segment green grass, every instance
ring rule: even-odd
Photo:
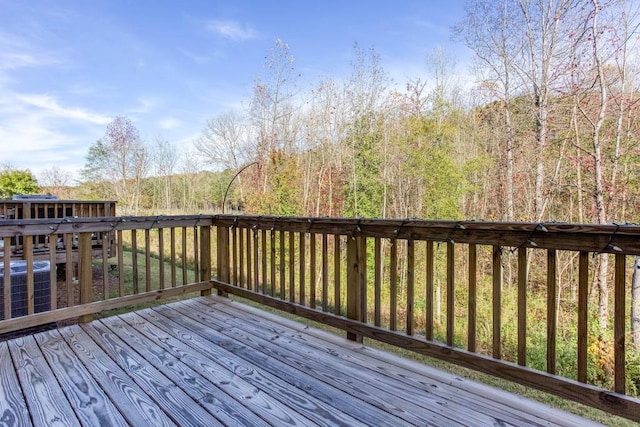
[[[123,251],[123,265],[121,269],[109,270],[110,280],[110,287],[109,294],[110,298],[115,298],[119,296],[119,291],[118,278],[121,273],[124,278],[125,295],[134,295],[134,276],[133,259],[131,251]],[[96,317],[107,317],[123,313],[160,305],[193,297],[193,293],[169,297],[159,300],[132,305],[99,313]],[[160,276],[160,260],[156,257],[150,257],[150,290],[154,290],[161,289]],[[145,292],[147,279],[144,255],[138,254],[137,260],[138,270],[138,293]],[[172,287],[172,274],[170,261],[164,260],[164,287],[168,288]],[[182,286],[183,271],[182,267],[179,263],[176,267],[176,286]],[[195,281],[195,271],[187,266],[186,270],[187,278],[187,283],[191,283]],[[93,266],[102,271],[102,262],[95,262]],[[116,259],[112,259],[113,264],[117,263]],[[95,295],[100,299],[102,295]]]

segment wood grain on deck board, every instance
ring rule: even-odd
[[[357,407],[367,405],[367,411],[371,412],[376,408],[377,412],[389,414],[396,418],[395,423],[407,423],[415,425],[464,425],[440,412],[430,411],[371,385],[372,377],[357,378],[344,371],[343,366],[327,363],[325,357],[315,360],[303,356],[289,349],[287,343],[278,343],[244,331],[235,325],[233,318],[218,311],[213,311],[213,316],[203,311],[208,308],[200,304],[200,308],[194,304],[178,304],[172,307],[180,312],[183,319],[188,318],[207,324],[208,329],[218,330],[223,336],[218,342],[218,345],[231,338],[247,347],[242,357],[260,358],[254,361],[259,366],[268,367],[272,373],[282,372],[285,377],[304,375],[321,382],[332,389],[334,395],[345,393],[357,401],[352,405]]]
[[[101,344],[103,351],[107,354],[123,369],[128,373],[132,380],[142,388],[158,403],[172,420],[180,425],[206,425],[210,426],[223,425],[220,421],[210,414],[206,410],[179,388],[168,378],[145,360],[131,347],[97,321],[82,325],[83,330],[97,342]]]
[[[9,350],[7,342],[0,342],[0,425],[13,426],[27,426],[32,425],[29,416],[24,398],[20,390],[20,385],[17,378]]]
[[[14,339],[8,342],[9,348],[27,405],[28,410],[35,425],[68,427],[81,425],[69,401],[63,398],[64,394],[54,374],[47,363],[33,336],[27,336]]]
[[[83,331],[79,325],[73,325],[60,330],[63,337],[75,352],[76,356],[93,376],[100,385],[102,389],[131,425],[135,425],[143,423],[160,427],[168,427],[176,425],[154,401],[130,378],[126,371],[116,364],[112,359],[105,355],[104,351]]]
[[[169,426],[176,425],[335,426],[384,425],[457,426],[584,426],[597,424],[559,410],[451,375],[419,363],[404,359],[224,298],[211,296],[197,298],[0,342],[0,425],[132,425]]]
[[[196,302],[209,306],[209,314],[221,316],[217,313],[223,313],[229,316],[229,323],[243,330],[287,347],[311,360],[325,360],[328,366],[339,365],[341,373],[365,380],[371,380],[371,384],[382,391],[439,413],[446,413],[453,418],[465,423],[475,422],[481,425],[506,423],[515,425],[522,423],[534,425],[526,413],[522,414],[498,400],[492,399],[490,395],[469,392],[462,387],[463,381],[457,378],[458,385],[451,385],[442,382],[442,378],[430,380],[426,377],[360,352],[368,347],[355,344],[346,348],[348,342],[340,345],[305,334],[310,328],[305,329],[298,323],[298,330],[271,322],[267,323],[258,315],[253,315],[243,312],[241,322],[237,317],[242,307],[227,301],[217,302],[213,300],[200,299]],[[549,421],[559,413],[550,410]],[[545,425],[544,417],[538,425]]]

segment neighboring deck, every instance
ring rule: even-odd
[[[450,375],[421,364],[397,357],[220,297],[200,297],[161,306],[0,342],[0,425],[184,425],[376,425],[490,426],[523,425],[592,425],[589,421],[514,395]]]

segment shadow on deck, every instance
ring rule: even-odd
[[[589,421],[539,403],[445,373],[282,318],[222,297],[204,296],[0,342],[0,424],[5,425],[229,425],[370,425],[471,426],[544,425],[581,426],[596,425]]]

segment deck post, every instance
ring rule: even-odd
[[[366,238],[359,236],[347,238],[347,263],[348,267],[347,276],[347,318],[362,322],[365,320],[363,306],[365,301],[366,277]],[[363,339],[362,335],[351,332],[347,332],[347,339],[361,343]]]
[[[230,283],[230,270],[229,261],[230,257],[229,242],[229,229],[224,226],[217,226],[217,264],[216,279],[225,283]],[[218,295],[226,297],[228,294],[218,289]]]
[[[211,230],[210,226],[200,226],[200,277],[202,281],[211,281]],[[211,288],[201,291],[201,296],[207,296],[212,294]]]
[[[93,286],[92,263],[92,246],[91,233],[80,233],[78,242],[79,248],[79,276],[78,274],[79,284],[80,304],[83,305],[92,302],[93,298]],[[80,316],[79,323],[85,323],[89,322],[94,319],[92,314]]]

